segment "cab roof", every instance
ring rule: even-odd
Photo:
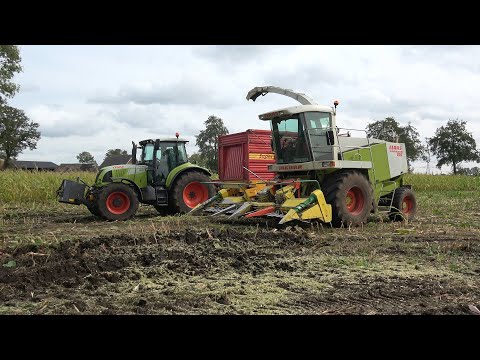
[[[186,143],[190,141],[185,139],[179,138],[159,138],[160,142],[177,142]],[[152,145],[155,141],[155,139],[147,139],[145,140],[139,141],[139,144],[143,145],[148,143],[152,143]]]
[[[322,112],[333,113],[333,109],[331,107],[319,105],[301,105],[297,106],[280,109],[266,113],[258,115],[260,120],[269,121],[276,117],[282,117],[288,115],[292,115],[305,112]]]

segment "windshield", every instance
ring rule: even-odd
[[[165,142],[160,144],[160,148],[157,155],[158,159],[166,159],[168,163],[169,168],[172,169],[181,164],[187,162],[187,157],[185,147],[185,143],[181,142]]]
[[[305,112],[304,115],[313,155],[315,161],[332,159],[332,153],[333,149],[332,146],[327,144],[326,133],[327,131],[331,130],[331,114],[324,112]]]
[[[154,145],[152,144],[147,144],[143,147],[141,159],[142,162],[151,161],[153,160],[153,151]]]
[[[163,158],[168,161],[172,168],[177,166],[188,161],[187,156],[185,148],[185,144],[182,142],[164,142],[160,143],[160,147],[157,151],[157,159],[159,160]],[[147,143],[143,148],[141,158],[142,162],[147,162],[153,160],[153,155],[154,145],[151,143]]]
[[[302,122],[299,119],[299,115],[295,114],[283,119],[276,119],[272,120],[272,133],[276,151],[277,163],[294,163],[310,161],[310,154]]]

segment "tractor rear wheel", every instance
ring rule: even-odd
[[[405,187],[400,187],[395,190],[393,199],[392,204],[392,208],[389,214],[390,219],[397,221],[412,221],[415,215],[417,207],[415,195],[412,189]]]
[[[206,174],[196,171],[190,171],[180,176],[176,181],[171,191],[171,197],[170,208],[175,213],[187,213],[196,206],[212,197],[216,194],[215,187],[211,184],[202,184],[202,182],[210,182],[211,180]]]
[[[136,192],[128,185],[119,183],[113,183],[108,185],[100,191],[97,200],[97,206],[100,216],[110,221],[120,220],[121,221],[126,220],[134,216],[138,208],[139,202]]]
[[[356,171],[347,171],[334,174],[326,180],[323,186],[326,202],[332,206],[332,225],[337,227],[342,225],[347,226],[356,226],[366,222],[369,215],[373,207],[373,189],[367,178],[362,174]]]

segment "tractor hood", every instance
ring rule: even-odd
[[[100,185],[103,183],[110,182],[116,178],[124,178],[129,179],[133,181],[141,175],[145,175],[148,167],[147,165],[127,164],[122,164],[120,165],[114,165],[105,167],[101,169],[97,175],[95,182],[96,185]]]
[[[107,166],[99,170],[101,171],[101,172],[113,170],[123,170],[124,172],[131,173],[131,172],[135,173],[136,170],[140,168],[147,168],[147,165],[127,164],[120,164],[122,165],[117,165]]]

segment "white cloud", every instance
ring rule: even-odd
[[[277,85],[303,92],[326,106],[339,98],[338,118],[339,126],[362,129],[372,121],[392,116],[402,124],[412,123],[418,130],[422,139],[432,136],[436,128],[455,118],[465,119],[476,141],[480,144],[480,65],[477,60],[480,56],[480,46],[229,46],[21,46],[23,73],[16,77],[22,91],[12,100],[12,105],[25,110],[32,120],[39,122],[42,137],[35,151],[25,151],[19,158],[23,160],[48,160],[56,162],[76,162],[75,156],[82,151],[92,151],[99,162],[107,149],[120,147],[130,150],[131,141],[170,135],[177,131],[190,138],[189,152],[196,150],[194,137],[203,127],[203,122],[212,114],[223,118],[230,132],[244,131],[249,128],[268,129],[270,124],[258,120],[258,114],[282,107],[296,105],[294,100],[273,94],[260,98],[255,102],[247,102],[245,96],[252,87],[263,85]]]

